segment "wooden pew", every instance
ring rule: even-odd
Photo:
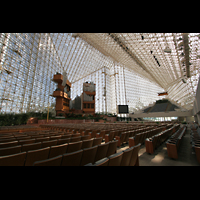
[[[153,128],[150,130],[140,133],[137,134],[133,137],[129,137],[129,147],[137,145],[139,143],[143,144],[146,138],[149,137],[150,137],[162,131],[163,129],[163,127],[159,127],[157,128]]]
[[[156,148],[162,144],[160,143],[162,143],[174,133],[175,133],[180,126],[179,124],[177,125],[175,125],[175,126],[165,130],[160,133],[159,133],[152,137],[148,138],[145,140],[146,152],[150,154],[153,154],[155,149]]]
[[[193,129],[191,131],[191,139],[192,147],[194,148],[196,156],[198,162],[200,163],[200,137],[197,131],[198,130],[193,127]]]
[[[175,159],[178,159],[178,150],[180,146],[182,139],[185,134],[186,130],[186,127],[184,127],[179,130],[181,131],[178,131],[173,135],[172,136],[166,143],[168,155],[168,157]]]

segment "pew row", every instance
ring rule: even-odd
[[[175,159],[178,159],[178,150],[180,146],[182,139],[185,134],[186,130],[186,126],[184,126],[171,136],[170,139],[168,139],[166,143],[168,155],[168,157]]]
[[[146,152],[150,154],[153,154],[155,149],[158,147],[167,139],[173,134],[177,131],[180,126],[181,125],[177,124],[170,128],[155,135],[149,138],[146,138],[145,142]]]

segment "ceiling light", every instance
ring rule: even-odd
[[[178,51],[179,51],[183,50],[183,46],[179,47],[178,46]]]
[[[165,53],[171,53],[171,49],[168,47],[167,46],[164,50]]]
[[[184,65],[185,61],[185,58],[181,60],[181,64],[182,62]]]
[[[184,45],[183,41],[182,43],[181,41],[178,45],[178,47],[180,47]]]
[[[72,37],[76,38],[77,36],[78,38],[78,33],[72,33]]]
[[[3,69],[8,73],[6,74],[11,74],[12,72],[6,69]]]
[[[183,83],[186,83],[186,80],[184,79],[182,79]]]
[[[0,74],[2,71],[3,70],[8,74],[9,74],[13,73],[5,68],[3,69],[1,63],[0,66]]]

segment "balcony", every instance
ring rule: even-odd
[[[68,94],[64,92],[64,96],[63,97],[67,99],[69,99]]]
[[[63,92],[61,91],[54,91],[53,93],[53,97],[63,97]]]
[[[67,79],[66,84],[70,86],[71,89],[71,81],[70,83]]]
[[[53,96],[54,97],[63,97],[63,98],[71,100],[71,98],[69,98],[67,93],[60,91],[54,91]]]
[[[58,75],[56,75],[58,74],[54,75],[53,80],[55,83],[62,83],[63,79],[63,75],[62,74]],[[66,84],[70,86],[71,89],[71,81],[70,83],[68,79],[66,82]]]
[[[91,100],[93,101],[83,101],[83,103],[85,103],[94,104],[95,102],[95,100]]]
[[[58,75],[56,75],[58,74],[54,75],[53,81],[57,83],[62,83],[63,79],[63,75],[62,74]]]
[[[83,91],[85,94],[90,95],[95,95],[97,93],[95,92]]]

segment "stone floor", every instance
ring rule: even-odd
[[[155,151],[153,155],[146,153],[146,149],[144,144],[140,147],[139,154],[139,162],[140,166],[200,166],[196,158],[195,152],[194,152],[190,143],[190,134],[189,130],[187,130],[185,135],[183,138],[178,151],[178,158],[177,160],[169,158],[167,152],[167,148],[165,142],[158,148]],[[117,149],[117,153],[129,148],[128,144],[123,147]]]

